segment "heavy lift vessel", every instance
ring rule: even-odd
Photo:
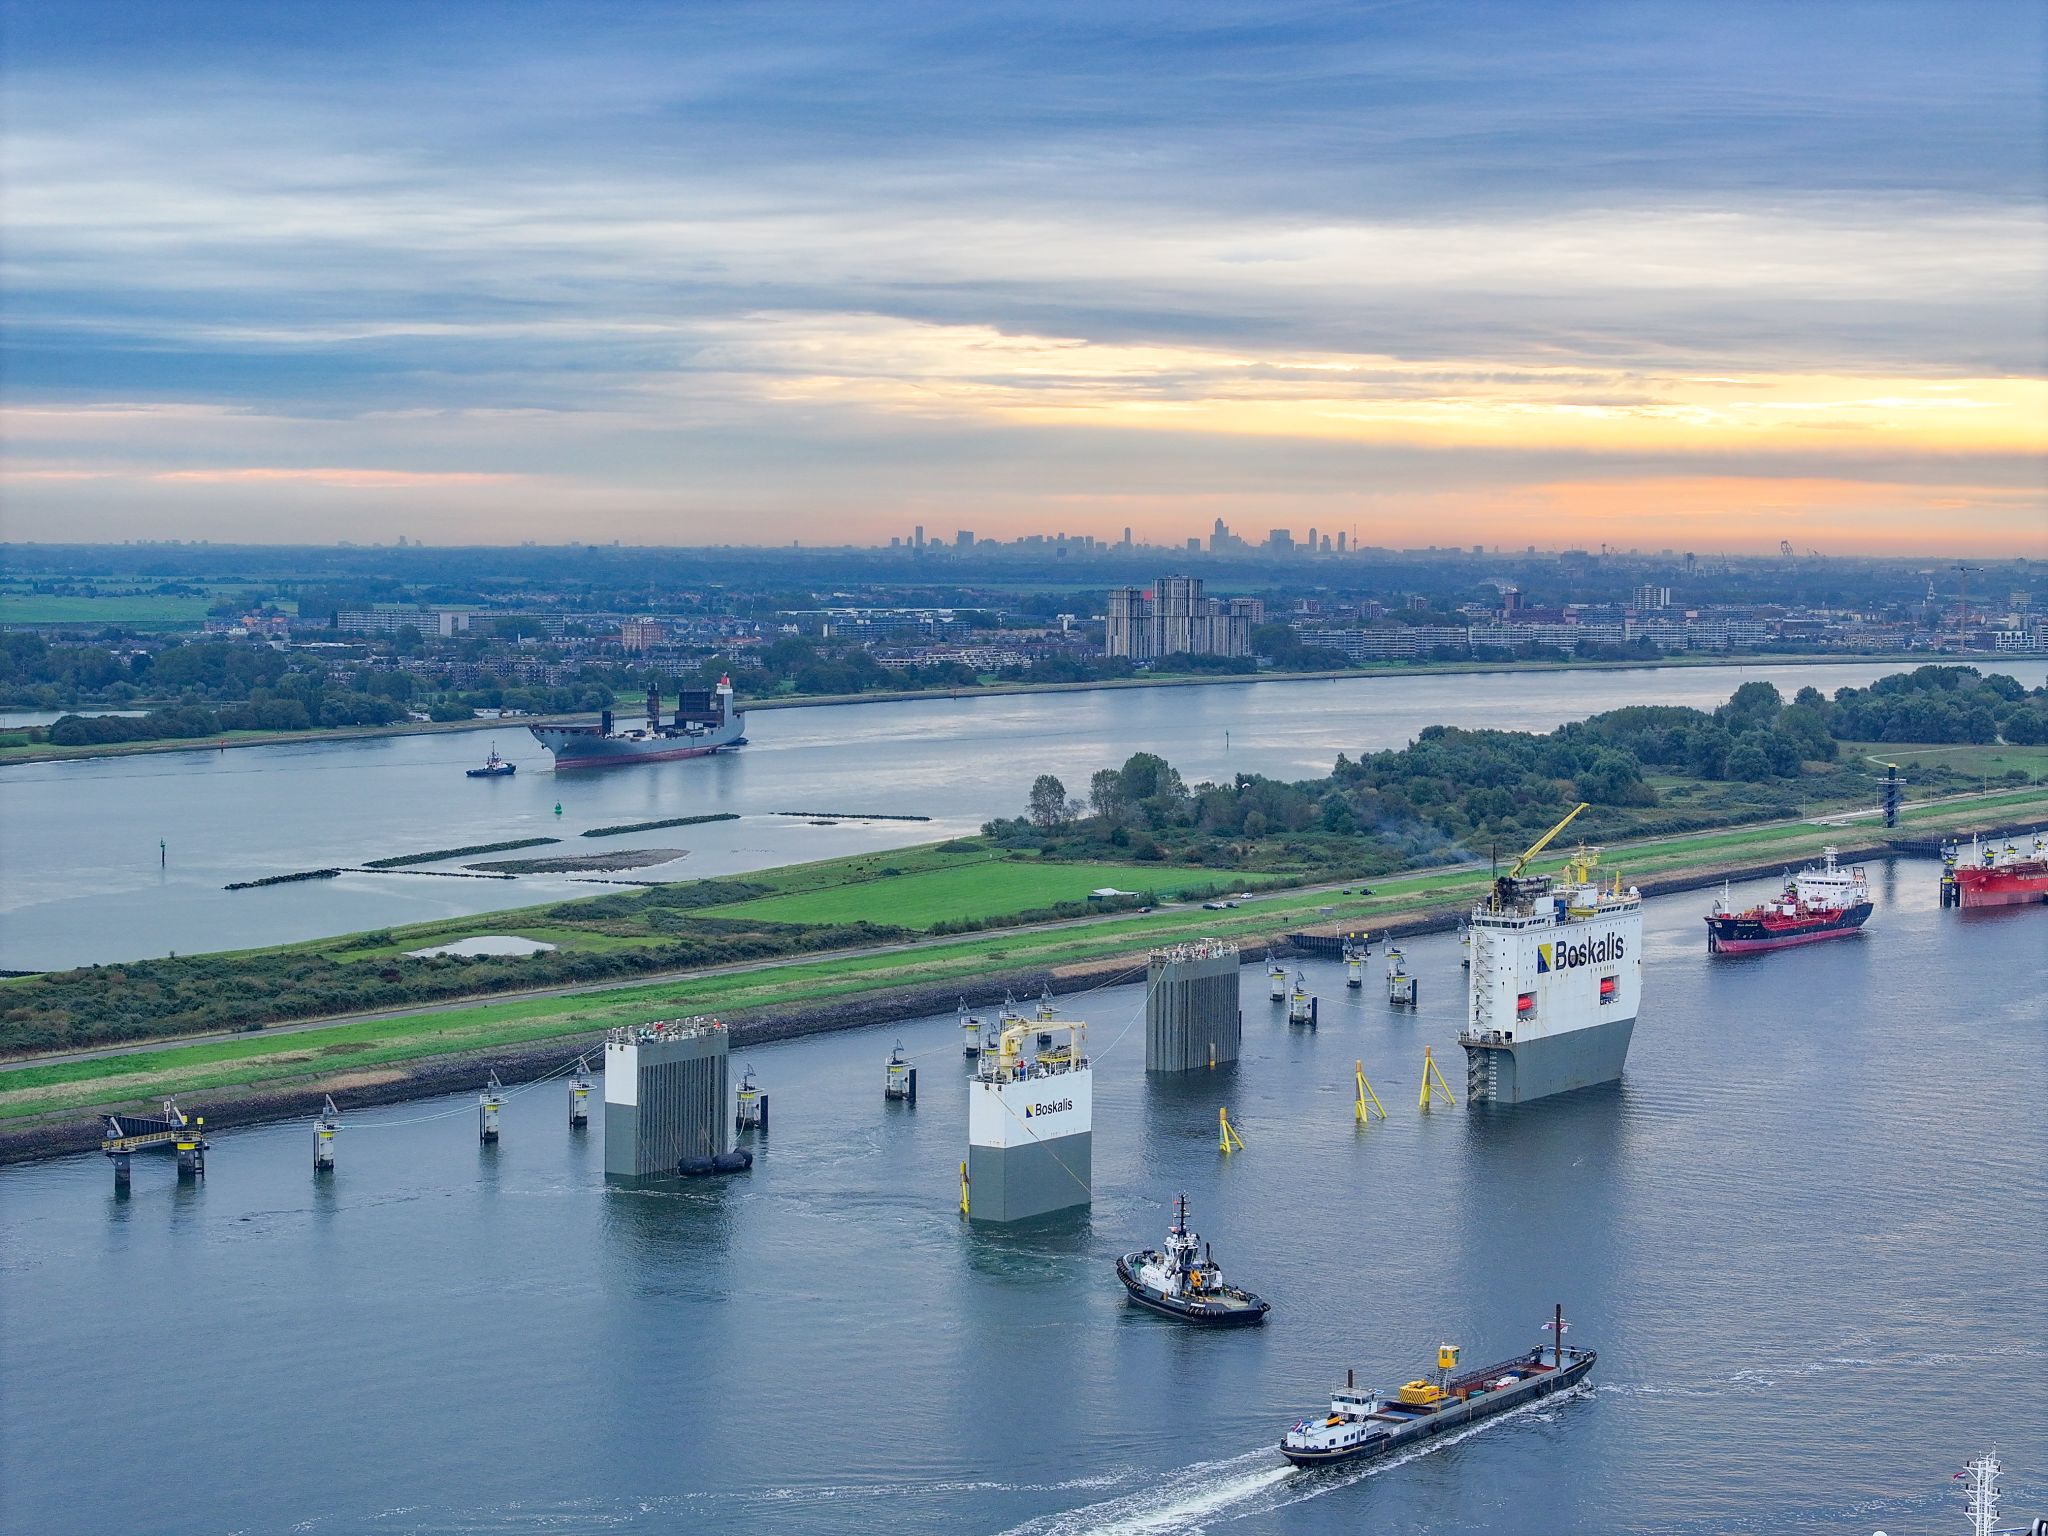
[[[1459,1038],[1468,1058],[1468,1103],[1519,1104],[1619,1078],[1623,1070],[1638,1010],[1642,978],[1642,904],[1640,892],[1597,870],[1598,851],[1581,847],[1570,856],[1560,877],[1526,874],[1531,863],[1587,806],[1583,802],[1520,856],[1472,913],[1469,929],[1472,942],[1467,1025]]]

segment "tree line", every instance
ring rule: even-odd
[[[2027,690],[2007,676],[1984,677],[1969,667],[1925,667],[1827,697],[1808,686],[1787,703],[1768,681],[1747,682],[1711,712],[1684,706],[1630,706],[1541,733],[1431,726],[1405,747],[1338,758],[1329,776],[1292,782],[1241,773],[1228,783],[1189,783],[1164,759],[1145,751],[1091,776],[1083,799],[1052,773],[1033,781],[1022,817],[991,821],[983,831],[1005,847],[1035,846],[1054,856],[1088,857],[1116,849],[1131,857],[1243,867],[1396,868],[1494,843],[1511,844],[1541,832],[1581,800],[1593,808],[1580,824],[1589,837],[1676,831],[1792,812],[1803,794],[1857,790],[1864,767],[1836,767],[1840,741],[1880,739],[2036,741],[2048,712],[2048,689]]]

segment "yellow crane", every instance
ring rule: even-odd
[[[1589,807],[1590,802],[1581,802],[1561,820],[1525,851],[1517,859],[1508,873],[1509,880],[1519,878],[1528,864],[1550,844],[1579,814]]]

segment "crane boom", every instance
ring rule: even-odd
[[[1589,802],[1581,802],[1519,857],[1509,871],[1508,879],[1518,879],[1528,864],[1562,832],[1576,816],[1588,808]]]

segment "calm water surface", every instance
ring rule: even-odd
[[[1088,1215],[1005,1236],[964,1230],[954,1209],[966,1105],[950,1018],[745,1051],[771,1095],[773,1130],[752,1173],[724,1184],[628,1194],[604,1187],[597,1139],[570,1134],[559,1079],[510,1100],[498,1149],[478,1149],[472,1099],[439,1100],[352,1117],[333,1181],[315,1186],[307,1124],[219,1132],[203,1187],[144,1162],[125,1201],[97,1156],[0,1171],[0,1528],[42,1532],[1007,1532],[1925,1533],[1963,1530],[1950,1472],[1995,1440],[2011,1470],[2012,1511],[2048,1508],[2048,1056],[2041,986],[2047,912],[1941,913],[1931,861],[1875,869],[1879,914],[1861,939],[1709,963],[1695,894],[1650,903],[1644,1011],[1625,1083],[1506,1113],[1415,1108],[1423,1044],[1454,1065],[1463,986],[1453,939],[1416,940],[1420,1017],[1345,992],[1338,965],[1307,966],[1325,1023],[1290,1031],[1245,967],[1246,1058],[1234,1071],[1147,1081],[1137,986],[1077,998],[1097,1051],[1096,1198]],[[1528,1346],[1556,1299],[1602,1358],[1592,1389],[1375,1472],[1287,1470],[1271,1447],[1351,1366],[1373,1384],[1408,1380],[1448,1338],[1477,1360]],[[1157,1241],[1179,1189],[1231,1274],[1276,1303],[1265,1329],[1200,1335],[1127,1308],[1110,1267],[1118,1250]],[[884,1104],[881,1066],[896,1036],[921,1057],[921,1102]],[[1363,1058],[1391,1118],[1359,1132],[1349,1108],[1353,1059]],[[1227,1102],[1248,1146],[1225,1161],[1214,1147],[1217,1105]]]
[[[1863,684],[1904,663],[1413,676],[995,697],[755,712],[746,749],[714,759],[555,776],[549,755],[521,728],[0,768],[0,968],[27,969],[257,945],[528,904],[606,889],[560,876],[501,881],[374,873],[233,893],[226,882],[426,850],[543,836],[564,838],[563,854],[642,846],[687,848],[687,858],[625,878],[688,879],[894,846],[972,831],[992,815],[1019,813],[1033,777],[1056,772],[1078,794],[1091,773],[1144,748],[1169,757],[1192,781],[1250,771],[1291,778],[1327,773],[1337,755],[1401,745],[1430,723],[1541,729],[1626,703],[1716,704],[1750,677],[1768,678],[1784,692]],[[593,841],[577,835],[589,827],[723,811],[743,819]],[[776,811],[924,814],[931,822],[877,821],[819,827]],[[494,742],[521,770],[511,780],[466,780]],[[2048,678],[2048,663],[2011,667],[2030,687]]]

